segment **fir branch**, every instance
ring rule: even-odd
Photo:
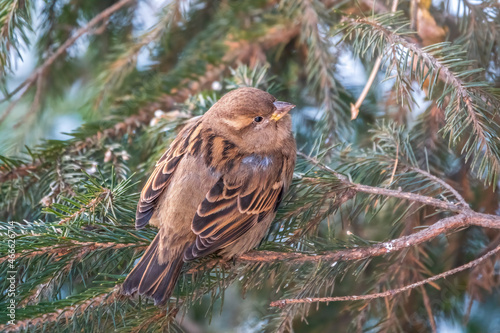
[[[41,162],[35,162],[31,164],[21,164],[17,166],[10,167],[5,164],[0,167],[0,183],[1,183],[30,175],[33,172],[37,170],[41,166]]]
[[[353,183],[345,176],[337,172],[320,162],[316,159],[298,151],[298,155],[304,158],[325,171],[331,173],[341,181],[345,186],[353,191],[349,195],[354,196],[356,192],[366,193],[408,200],[425,204],[449,211],[459,213],[458,215],[441,220],[430,226],[425,230],[384,243],[377,244],[371,247],[365,248],[358,248],[329,253],[322,255],[310,256],[306,254],[293,253],[255,252],[250,252],[239,257],[239,260],[248,261],[263,261],[265,262],[281,260],[287,260],[295,263],[300,262],[328,260],[328,261],[347,260],[358,260],[381,255],[423,243],[438,236],[443,233],[447,234],[461,228],[473,225],[489,228],[500,229],[500,217],[495,215],[491,215],[474,212],[466,205],[457,205],[449,203],[445,201],[422,195]],[[307,178],[304,180],[318,181],[318,179],[312,178]]]
[[[186,80],[177,88],[168,93],[163,95],[143,108],[136,114],[132,115],[111,127],[84,138],[70,141],[67,148],[60,153],[63,154],[79,154],[93,146],[104,138],[117,139],[128,133],[132,133],[144,126],[148,125],[154,116],[154,111],[160,109],[167,110],[171,109],[177,104],[185,102],[191,95],[195,95],[203,88],[208,86],[213,82],[219,79],[221,75],[233,65],[243,59],[248,58],[248,54],[253,48],[257,47],[263,50],[268,50],[281,44],[287,44],[300,33],[297,25],[281,25],[271,28],[267,34],[259,37],[252,43],[242,40],[233,41],[229,40],[226,41],[227,50],[222,59],[222,63],[219,66],[207,65],[205,74],[193,80]],[[21,165],[16,167],[8,168],[0,166],[0,182],[4,182],[10,180],[29,175],[31,172],[36,173],[44,164],[39,162],[35,162],[31,164]]]
[[[152,43],[156,43],[176,25],[182,18],[181,8],[183,0],[176,0],[167,4],[160,10],[159,21],[153,27],[140,36],[132,43],[125,45],[125,51],[110,63],[101,75],[99,85],[102,87],[94,103],[96,109],[99,107],[105,95],[108,90],[119,90],[124,79],[132,70],[136,68],[138,55],[144,48]]]
[[[367,82],[355,104],[351,104],[351,120],[356,119],[359,113],[359,109],[367,95],[379,71],[382,60],[382,56],[380,54],[375,61],[369,77]],[[394,14],[397,10],[398,4],[398,0],[393,0],[391,11]]]
[[[463,206],[464,207],[469,207],[469,205],[461,195],[449,184],[443,180],[431,174],[430,173],[419,168],[413,167],[408,166],[407,168],[412,171],[418,173],[435,182],[440,184],[443,188],[447,190],[454,195],[454,196]]]
[[[425,242],[433,239],[444,233],[447,234],[466,227],[473,226],[480,226],[485,228],[500,229],[500,217],[486,214],[477,213],[473,214],[459,214],[451,217],[445,218],[431,225],[426,229],[413,234],[377,244],[367,247],[359,247],[320,254],[290,253],[266,251],[253,251],[239,256],[237,260],[248,262],[271,262],[284,261],[291,264],[300,264],[308,262],[325,262],[348,261],[355,261],[384,255],[402,250]]]
[[[92,19],[83,27],[79,29],[68,39],[51,55],[45,60],[43,64],[36,69],[33,73],[16,88],[6,96],[9,98],[24,88],[24,91],[14,100],[10,102],[10,103],[4,112],[0,117],[0,124],[4,121],[11,112],[15,106],[26,94],[37,81],[39,76],[43,76],[43,74],[59,57],[65,53],[67,49],[71,46],[82,36],[86,34],[92,33],[92,29],[98,24],[107,19],[115,12],[135,1],[136,0],[120,0],[97,15]]]
[[[36,222],[26,222],[22,224],[13,222],[8,223],[4,222],[0,222],[0,236],[7,237],[8,231],[14,228],[17,235],[16,240],[16,249],[15,253],[10,253],[8,257],[4,257],[0,258],[0,264],[4,263],[10,258],[14,260],[29,260],[38,256],[49,255],[57,259],[69,254],[73,254],[77,255],[86,248],[90,248],[92,252],[119,249],[145,250],[147,243],[154,239],[154,234],[152,230],[148,229],[141,231],[137,231],[129,223],[116,226],[105,224],[95,224],[90,228],[75,228],[72,224],[62,225],[58,225],[57,222],[51,223]],[[7,253],[8,249],[7,244],[2,244],[0,251]]]
[[[285,299],[277,301],[271,303],[270,306],[275,307],[279,307],[281,308],[287,305],[303,303],[326,302],[346,301],[365,300],[370,300],[378,298],[390,297],[424,285],[437,280],[477,266],[490,257],[500,252],[500,246],[498,246],[486,254],[468,263],[458,267],[412,284],[400,288],[388,290],[384,292],[365,295],[357,295],[334,297],[323,297],[299,299]]]
[[[328,122],[332,127],[336,127],[347,124],[347,118],[346,114],[347,106],[343,100],[339,97],[341,88],[334,74],[334,69],[335,59],[331,51],[331,42],[325,30],[331,25],[332,18],[326,5],[320,1],[314,0],[285,0],[280,3],[280,6],[288,11],[288,15],[298,17],[301,25],[300,33],[301,39],[307,48],[307,55],[306,68],[307,72],[308,88],[315,96],[318,100]]]
[[[433,239],[442,234],[447,234],[466,227],[473,226],[479,226],[487,228],[500,229],[500,217],[492,215],[478,213],[468,214],[465,213],[445,218],[431,225],[427,228],[411,235],[402,237],[385,242],[375,244],[368,247],[359,247],[316,255],[312,255],[297,252],[293,253],[266,251],[251,251],[236,258],[236,262],[247,263],[267,263],[283,261],[292,264],[302,264],[308,262],[325,262],[348,261],[355,261],[383,255],[399,251],[425,242]],[[72,241],[60,245],[41,248],[36,251],[29,252],[29,251],[16,254],[16,258],[27,257],[49,253],[59,256],[64,255],[75,247],[90,248],[92,251],[100,249],[118,249],[133,247],[140,251],[145,249],[146,245],[139,245],[135,243],[97,243]],[[219,259],[214,259],[213,263],[204,263],[202,267],[212,267],[216,265],[214,262],[219,262]]]
[[[85,252],[106,249],[119,249],[131,247],[137,248],[139,250],[144,250],[147,246],[140,246],[136,243],[117,243],[109,242],[105,243],[93,242],[81,242],[72,240],[74,241],[66,242],[52,246],[38,248],[31,250],[25,250],[15,253],[13,257],[0,257],[0,264],[10,259],[18,260],[21,259],[27,259],[43,255],[48,255],[56,257],[64,256],[78,248]]]
[[[0,331],[5,332],[16,332],[22,330],[26,330],[31,326],[64,320],[69,320],[75,316],[83,314],[86,310],[96,306],[113,303],[119,295],[119,288],[116,287],[108,291],[98,294],[79,302],[77,302],[72,305],[55,311],[56,312],[45,313],[37,317],[17,321],[13,324],[6,324],[0,325]]]
[[[459,3],[456,19],[458,22],[458,28],[461,32],[461,36],[457,38],[457,42],[464,45],[468,50],[467,54],[468,58],[477,61],[482,67],[486,69],[486,73],[494,77],[498,75],[490,67],[492,63],[498,63],[500,55],[498,51],[498,45],[500,38],[498,16],[500,13],[500,8],[497,1],[493,0],[486,0],[474,4],[466,0],[461,0],[462,6]]]
[[[77,218],[84,213],[95,210],[95,209],[102,201],[108,197],[113,195],[112,191],[108,189],[104,189],[85,205],[81,207],[81,208],[70,215],[60,220],[58,223],[60,225],[67,223]]]
[[[140,325],[131,329],[131,332],[145,332],[146,328],[147,330],[151,324],[159,321],[167,316],[167,311],[157,311],[157,313],[156,313],[149,318],[145,318],[140,324]]]
[[[94,249],[96,249],[91,246],[87,247],[84,247],[73,253],[70,259],[65,261],[64,265],[57,270],[53,275],[49,276],[42,282],[38,282],[35,287],[31,289],[27,295],[19,302],[18,307],[23,307],[27,305],[32,305],[37,304],[43,292],[51,288],[55,282],[62,278],[64,275],[68,274],[75,264],[82,261],[82,259]]]
[[[440,107],[444,105],[444,110],[446,117],[446,124],[442,131],[444,136],[448,135],[451,144],[455,144],[462,136],[466,128],[470,130],[466,137],[464,148],[468,160],[473,153],[472,161],[473,169],[487,184],[495,183],[497,176],[500,172],[500,143],[498,138],[499,126],[493,119],[497,115],[500,108],[500,101],[488,83],[473,81],[469,82],[463,81],[477,74],[478,70],[457,71],[461,67],[470,65],[470,61],[461,60],[459,49],[446,43],[437,44],[424,48],[408,41],[404,36],[410,32],[401,29],[406,25],[400,20],[396,20],[397,29],[390,27],[392,17],[386,15],[382,15],[372,19],[360,18],[344,18],[342,29],[347,37],[354,32],[363,37],[363,32],[370,32],[370,38],[362,38],[356,39],[355,51],[362,54],[370,50],[382,49],[383,53],[387,54],[392,64],[388,69],[388,73],[395,68],[397,81],[403,86],[402,91],[411,92],[411,81],[416,78],[422,87],[425,82],[429,82],[429,96],[433,97],[434,86],[439,79],[444,82],[444,89],[437,99]]]
[[[419,148],[418,143],[422,141],[413,134],[407,132],[404,126],[391,122],[387,124],[383,122],[369,132],[373,133],[370,139],[373,143],[373,148],[356,150],[351,151],[349,147],[344,148],[336,153],[342,162],[338,167],[351,174],[353,178],[359,178],[358,182],[371,181],[375,175],[379,175],[377,185],[382,188],[399,185],[399,191],[403,188],[429,196],[437,196],[449,202],[454,198],[448,198],[448,194],[454,195],[458,204],[468,207],[463,197],[450,185],[445,181],[423,170],[419,165],[424,165],[429,169],[429,161],[425,149]],[[439,174],[444,165],[432,166]],[[390,179],[383,176],[388,174],[392,170]],[[445,146],[440,153],[448,153]],[[392,181],[397,177],[397,182]],[[418,147],[414,147],[416,141]],[[416,157],[420,155],[420,160]]]
[[[349,181],[347,177],[333,170],[316,159],[301,152],[298,152],[297,154],[322,169],[333,174],[336,177],[346,186],[356,192],[368,193],[369,194],[380,195],[408,200],[432,206],[453,212],[461,212],[468,211],[468,204],[466,208],[441,200],[431,197],[418,194],[400,191],[354,183]],[[314,178],[307,178],[305,179],[314,182],[318,180]]]
[[[19,56],[20,52],[20,39],[27,45],[29,45],[29,39],[27,35],[28,30],[31,30],[32,19],[31,12],[33,9],[33,2],[29,0],[5,0],[0,3],[0,78],[11,68],[10,51],[12,47]]]

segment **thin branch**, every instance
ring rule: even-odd
[[[365,295],[357,295],[334,297],[323,297],[299,299],[285,299],[272,302],[269,306],[278,307],[283,307],[290,304],[292,304],[322,302],[350,301],[361,300],[369,300],[386,297],[391,297],[393,296],[426,284],[431,282],[457,273],[476,266],[497,253],[500,252],[500,246],[497,246],[496,248],[484,255],[466,264],[450,270],[431,277],[403,287],[389,290],[384,292]]]
[[[334,175],[343,183],[355,191],[377,195],[381,195],[403,199],[421,203],[443,209],[445,210],[459,213],[464,211],[464,207],[431,197],[418,194],[382,188],[359,184],[349,181],[347,177],[343,175],[323,164],[315,158],[301,152],[298,152],[297,154],[320,168]],[[314,178],[310,178],[309,181],[318,181]]]
[[[429,318],[430,326],[431,324],[432,333],[437,333],[437,328],[436,323],[432,309],[430,301],[430,299],[424,286],[423,285],[419,288],[421,291],[424,302],[424,305],[426,309]]]
[[[399,160],[399,145],[398,143],[396,148],[397,148],[395,156],[396,156],[393,169],[390,180],[389,181],[389,185],[392,184],[398,166]]]
[[[382,59],[382,56],[378,56],[375,62],[367,82],[364,87],[362,92],[358,98],[355,104],[351,104],[351,120],[355,120],[357,117],[359,113],[359,109],[367,95],[375,79],[380,67]]]
[[[118,249],[134,247],[134,248],[145,249],[147,246],[141,246],[136,243],[117,243],[109,242],[105,243],[93,242],[87,242],[71,241],[70,243],[66,242],[62,244],[51,246],[39,248],[35,251],[28,250],[24,250],[20,252],[15,253],[13,257],[5,256],[0,258],[0,264],[10,259],[17,260],[21,258],[30,258],[41,255],[52,255],[58,257],[64,256],[76,248],[82,248],[82,249],[94,251],[106,249]]]
[[[55,322],[61,320],[70,320],[73,316],[84,313],[87,309],[104,304],[108,304],[113,302],[119,294],[119,288],[115,287],[109,292],[102,293],[80,303],[57,310],[51,313],[46,313],[39,317],[25,319],[17,321],[13,324],[6,324],[0,325],[0,332],[16,332],[23,329],[26,330],[29,326],[43,325],[48,322]]]
[[[31,164],[23,164],[18,166],[14,168],[9,168],[9,169],[4,166],[0,166],[0,183],[1,183],[26,176],[37,170],[41,165],[41,163],[39,162],[34,162]]]
[[[464,210],[461,206],[441,200],[426,196],[418,194],[400,191],[381,188],[358,184],[353,184],[354,188],[357,192],[361,192],[366,193],[377,195],[381,195],[403,199],[421,203],[427,205],[446,210],[454,212],[461,212]]]
[[[36,80],[36,87],[34,99],[27,114],[26,114],[12,127],[15,129],[25,123],[27,119],[28,119],[33,115],[37,113],[40,106],[42,100],[42,96],[44,85],[44,74],[39,74]]]
[[[399,45],[409,50],[412,54],[416,54],[428,68],[436,69],[440,79],[444,82],[454,87],[457,95],[456,102],[456,108],[460,108],[464,104],[467,116],[466,124],[471,123],[473,135],[478,136],[479,144],[476,150],[486,150],[487,155],[497,156],[488,143],[492,141],[487,138],[482,125],[475,110],[475,108],[471,100],[473,96],[478,95],[487,99],[487,94],[476,87],[468,87],[471,85],[464,81],[437,57],[430,53],[425,51],[418,45],[409,41],[402,36],[395,33],[379,23],[369,19],[363,18],[354,19],[350,18],[344,18],[343,20],[349,22],[354,25],[358,25],[362,24],[370,26],[375,31],[380,32],[390,46]],[[494,156],[491,160],[493,172],[500,170],[500,162]],[[491,104],[491,108],[495,107]]]
[[[342,182],[347,185],[351,185],[354,184],[350,182],[346,176],[336,171],[325,165],[315,158],[304,153],[298,150],[297,155],[305,159],[321,169],[330,173],[331,173]]]
[[[351,104],[351,120],[356,119],[359,113],[359,109],[367,95],[373,83],[380,68],[381,62],[383,57],[380,54],[375,61],[374,65],[371,72],[367,82],[362,92],[358,98],[355,104]],[[391,10],[392,14],[396,12],[398,5],[398,0],[393,0]]]
[[[469,205],[465,200],[451,185],[447,183],[443,180],[431,174],[430,173],[419,168],[413,167],[408,167],[408,169],[414,172],[421,174],[430,179],[438,183],[453,194],[458,201],[465,207],[469,208]]]
[[[93,211],[105,198],[112,195],[112,191],[108,189],[103,189],[103,191],[102,191],[86,205],[81,207],[80,209],[69,216],[60,220],[58,223],[60,225],[67,223],[89,210]]]
[[[58,48],[51,56],[46,59],[44,63],[40,66],[22,83],[14,90],[14,92],[26,87],[19,97],[12,101],[0,118],[0,124],[4,121],[11,112],[15,106],[29,90],[32,85],[37,81],[38,77],[42,75],[45,70],[53,64],[55,60],[65,53],[67,49],[71,46],[82,36],[87,33],[89,33],[92,28],[102,21],[110,17],[112,14],[130,3],[134,2],[136,0],[121,0],[100,13],[91,20],[83,27],[79,29]],[[11,92],[10,96],[13,96]]]
[[[405,249],[431,240],[442,234],[447,234],[457,230],[471,226],[479,226],[487,228],[500,229],[500,216],[490,215],[478,213],[472,215],[464,214],[460,214],[442,219],[426,228],[413,234],[366,247],[359,247],[313,255],[295,252],[291,253],[267,251],[252,251],[238,257],[236,261],[242,261],[251,263],[264,262],[273,262],[284,261],[294,264],[300,264],[308,262],[325,262],[348,261],[355,261],[380,256]]]

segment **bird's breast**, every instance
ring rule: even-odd
[[[266,169],[272,165],[273,164],[273,160],[272,158],[268,156],[264,156],[255,154],[250,155],[243,158],[242,159],[241,163],[255,168]]]

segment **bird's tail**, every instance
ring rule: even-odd
[[[141,259],[132,271],[128,275],[122,286],[122,293],[129,295],[137,291],[142,295],[146,295],[154,299],[155,305],[165,305],[169,299],[172,293],[182,268],[183,262],[182,252],[177,258],[169,258],[169,262],[160,263],[159,258],[159,248],[158,246],[160,235],[157,235],[146,251]]]

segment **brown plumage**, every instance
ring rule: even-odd
[[[154,298],[156,305],[164,305],[170,297],[184,262],[214,253],[230,259],[257,246],[267,231],[276,213],[277,208],[290,184],[296,159],[296,146],[291,130],[291,117],[287,114],[294,105],[278,101],[271,95],[256,88],[240,88],[227,93],[203,116],[192,119],[182,130],[169,148],[157,163],[155,169],[142,190],[136,216],[136,228],[143,228],[148,222],[159,227],[159,232],[137,265],[128,276],[123,285],[123,293],[130,294],[136,291]]]

